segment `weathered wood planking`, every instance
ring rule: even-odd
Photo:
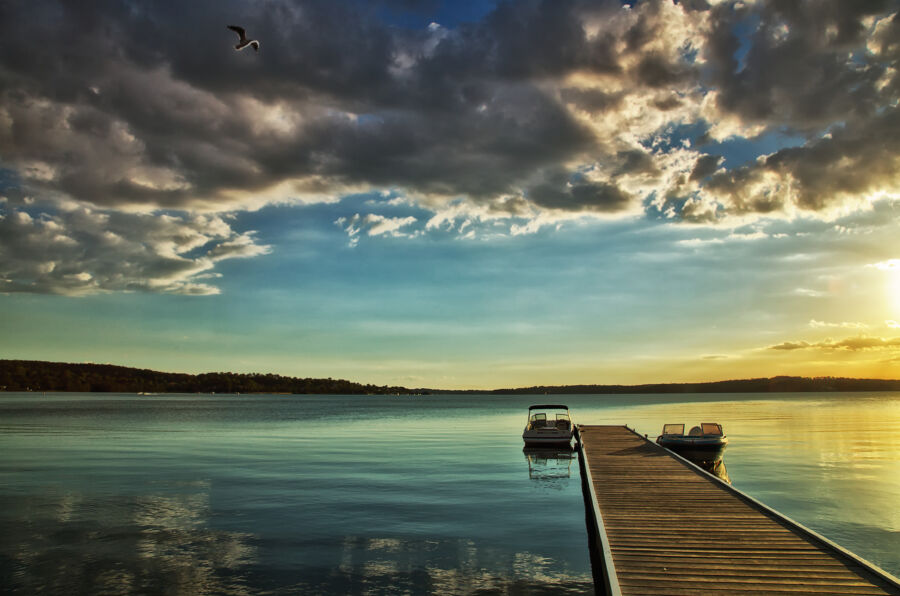
[[[870,595],[900,594],[900,584],[897,579],[722,483],[623,426],[578,426],[587,488],[597,524],[599,558],[605,574],[603,589],[614,594],[825,594]]]

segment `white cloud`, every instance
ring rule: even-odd
[[[740,233],[736,232],[732,232],[723,237],[699,238],[684,239],[677,242],[679,245],[691,247],[700,247],[710,245],[717,245],[729,242],[743,242],[752,241],[770,238],[769,234],[758,230],[756,231]]]
[[[806,297],[819,298],[827,296],[827,293],[822,291],[806,288],[797,288],[791,293],[795,295]]]
[[[837,328],[860,329],[867,329],[870,325],[858,322],[845,322],[835,323],[815,320],[814,318],[809,321],[809,326],[812,328]]]
[[[195,280],[215,278],[215,263],[232,258],[261,256],[269,252],[270,248],[256,242],[253,232],[236,233],[221,216],[157,215],[117,213],[86,209],[33,216],[14,209],[0,219],[0,279],[4,280],[3,292],[28,292],[78,295],[117,291],[137,291],[199,295],[219,293],[218,287]]]
[[[409,237],[417,236],[418,232],[405,232],[400,230],[417,222],[416,218],[411,216],[403,217],[387,217],[376,214],[370,214],[362,215],[358,213],[349,218],[343,217],[337,219],[334,223],[343,229],[349,235],[351,246],[356,246],[359,241],[359,235],[364,232],[368,236]]]
[[[900,270],[900,259],[889,259],[889,260],[871,264],[867,265],[867,267],[875,268],[879,270],[886,271],[893,271]]]

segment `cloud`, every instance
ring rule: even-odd
[[[557,74],[596,63],[573,10],[544,3],[502,10],[477,27],[466,27],[431,47],[436,31],[406,32],[382,24],[355,4],[274,3],[247,18],[247,26],[266,41],[266,52],[255,55],[231,53],[229,32],[209,27],[208,15],[226,8],[201,2],[178,13],[150,6],[140,15],[115,2],[105,8],[50,3],[41,9],[11,6],[6,21],[34,24],[8,33],[2,42],[4,68],[12,85],[0,97],[0,153],[23,177],[28,191],[47,196],[54,194],[103,207],[227,210],[254,206],[253,198],[275,187],[283,191],[268,201],[286,201],[312,194],[317,180],[322,195],[340,195],[349,187],[367,190],[393,184],[419,193],[480,198],[508,192],[524,174],[567,160],[590,145],[592,137],[551,94],[528,80],[529,75]],[[78,21],[85,31],[76,44],[49,23]],[[541,34],[548,43],[521,45],[519,27]],[[42,49],[31,55],[16,48],[27,39]],[[395,64],[400,55],[412,56],[407,65]]]
[[[849,351],[862,351],[900,348],[900,338],[886,338],[861,335],[841,340],[828,339],[820,342],[809,342],[805,341],[785,342],[767,347],[771,350],[791,351],[798,350],[815,350],[834,351],[838,350]]]
[[[351,247],[359,243],[359,236],[364,230],[366,235],[371,236],[407,237],[415,234],[401,231],[401,229],[415,223],[417,219],[411,216],[403,217],[387,217],[376,214],[371,214],[362,215],[358,213],[349,218],[342,217],[333,222],[346,232],[350,238]]]
[[[689,177],[691,181],[698,181],[708,177],[716,171],[723,159],[721,156],[713,155],[702,155],[697,159]]]
[[[896,21],[887,10],[892,7],[887,2],[849,3],[839,0],[823,0],[819,2],[786,4],[775,1],[747,3],[723,2],[709,10],[709,31],[704,53],[710,67],[707,72],[715,91],[710,122],[715,122],[714,114],[732,114],[747,126],[787,126],[797,130],[817,131],[836,122],[864,122],[873,116],[884,103],[885,95],[878,83],[886,76],[892,76],[888,69],[896,55],[896,49],[884,45],[867,47],[867,40],[872,34],[871,20],[878,17]],[[881,33],[885,41],[897,39],[896,27],[884,27]],[[741,40],[738,31],[755,21],[756,26]]]
[[[816,298],[820,298],[828,295],[827,292],[822,291],[808,288],[797,288],[792,291],[792,295],[807,297]]]
[[[799,212],[816,213],[831,217],[868,204],[870,197],[880,192],[900,194],[900,109],[888,108],[883,112],[860,124],[846,124],[834,130],[830,136],[814,140],[800,147],[786,148],[760,158],[748,165],[714,174],[703,186],[701,196],[720,205],[726,213],[734,215],[761,214],[792,216]]]
[[[80,6],[51,2],[38,7],[6,6],[3,22],[19,24],[0,39],[0,62],[8,90],[0,94],[0,156],[21,178],[21,196],[151,212],[158,208],[215,211],[256,208],[270,202],[334,200],[347,192],[396,188],[434,208],[463,197],[471,208],[533,193],[536,210],[609,214],[633,211],[634,193],[611,179],[616,175],[646,175],[658,169],[639,141],[684,113],[676,92],[695,87],[697,65],[685,54],[699,30],[702,16],[668,2],[652,2],[625,11],[617,3],[543,2],[531,0],[497,7],[481,21],[450,30],[437,25],[411,31],[383,23],[376,12],[356,3],[272,2],[263,7],[206,0],[176,9],[148,4],[137,12],[124,2]],[[231,52],[229,31],[209,24],[208,14],[235,13],[267,48],[258,55]],[[583,166],[599,172],[595,178],[552,189],[552,181]],[[58,23],[78,23],[78,37]]]
[[[270,247],[257,243],[253,232],[237,233],[220,216],[198,215],[189,217],[106,212],[81,208],[52,214],[42,213],[34,217],[19,209],[8,209],[0,215],[0,292],[28,292],[81,295],[115,291],[133,291],[198,295],[218,294],[219,287],[199,281],[215,277],[214,269],[217,263],[227,259],[259,256],[269,252]]]
[[[871,264],[867,265],[867,267],[872,267],[880,270],[887,271],[893,271],[900,270],[900,259],[889,259],[889,260]]]
[[[746,216],[794,217],[798,214],[814,214],[829,217],[866,205],[877,192],[900,193],[898,170],[900,119],[896,101],[899,82],[896,70],[900,35],[896,14],[889,13],[889,3],[852,3],[830,0],[822,2],[785,5],[777,2],[735,3],[726,1],[709,9],[707,34],[702,54],[710,87],[702,101],[701,115],[710,125],[709,136],[722,141],[730,136],[754,137],[768,130],[788,130],[806,138],[800,145],[775,151],[747,164],[716,172],[698,188],[695,202],[705,205],[700,216],[688,209],[682,215],[696,222]],[[700,182],[703,166],[693,179]]]
[[[740,232],[731,231],[727,236],[707,238],[693,238],[680,240],[676,243],[683,246],[696,248],[711,245],[719,245],[731,242],[746,242],[770,238],[770,234],[757,230],[754,231]]]
[[[578,180],[573,182],[566,179],[565,173],[555,172],[540,182],[528,188],[524,196],[537,206],[553,210],[586,212],[613,213],[624,211],[634,204],[634,197],[613,183],[602,181]]]
[[[809,326],[812,328],[840,328],[863,329],[870,327],[864,323],[854,322],[845,322],[835,323],[815,320],[814,318],[809,321]]]

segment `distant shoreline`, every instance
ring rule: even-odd
[[[372,385],[331,378],[323,379],[288,377],[274,374],[217,372],[197,374],[171,373],[104,364],[85,364],[22,360],[0,360],[0,391],[15,392],[207,393],[294,394],[332,394],[475,395],[613,394],[693,393],[837,392],[848,391],[900,391],[900,380],[786,376],[693,383],[665,383],[630,385],[574,385],[536,386],[516,388],[457,390]]]

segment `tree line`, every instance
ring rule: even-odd
[[[61,391],[84,392],[159,393],[285,393],[308,394],[375,394],[410,393],[408,389],[400,387],[379,386],[329,378],[294,378],[275,374],[218,372],[198,374],[171,373],[104,364],[84,364],[18,360],[0,360],[0,391]]]
[[[751,393],[790,392],[872,391],[900,391],[900,380],[844,378],[840,377],[817,377],[778,376],[770,378],[761,378],[695,383],[680,383],[625,385],[578,385],[556,386],[536,386],[520,388],[497,389],[492,393],[505,394],[641,394],[668,393]]]

